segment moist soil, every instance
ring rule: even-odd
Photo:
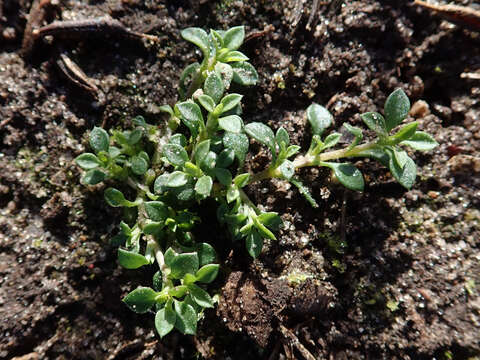
[[[55,38],[38,39],[21,49],[31,1],[0,0],[0,359],[10,359],[479,359],[480,347],[480,80],[471,75],[480,72],[480,33],[447,22],[409,1],[309,1],[303,0],[259,1],[152,1],[124,0],[58,1],[44,7],[36,24],[110,16],[136,31],[157,35],[161,41],[156,44],[106,33],[87,34],[65,33]],[[431,152],[410,154],[418,164],[418,181],[409,192],[393,181],[388,171],[377,163],[361,160],[356,163],[365,175],[366,190],[356,194],[328,181],[328,173],[314,169],[304,170],[300,174],[321,206],[314,210],[293,187],[282,181],[264,181],[246,189],[253,202],[282,215],[285,225],[275,242],[268,242],[259,258],[253,262],[241,243],[231,243],[226,231],[216,224],[212,204],[202,204],[203,222],[198,231],[200,240],[215,243],[223,270],[211,289],[219,294],[219,305],[205,314],[196,337],[172,333],[161,341],[155,333],[152,314],[138,315],[128,310],[120,300],[138,285],[149,285],[152,269],[137,271],[121,269],[116,262],[116,248],[108,244],[123,214],[105,205],[102,185],[86,187],[79,184],[81,172],[72,160],[88,148],[87,133],[94,126],[129,129],[133,116],[143,115],[148,122],[164,127],[165,119],[158,106],[175,103],[180,70],[201,57],[192,45],[180,39],[180,29],[193,26],[222,29],[244,23],[248,37],[243,49],[261,77],[258,86],[243,89],[245,122],[259,121],[289,130],[292,142],[306,148],[311,137],[304,111],[313,101],[327,106],[334,116],[338,132],[345,121],[362,127],[358,113],[381,109],[388,93],[401,86],[415,105],[410,115],[441,144]],[[88,91],[71,81],[57,65],[62,52],[75,62],[98,88],[97,92]],[[254,171],[262,170],[269,161],[265,149],[252,142],[248,167]],[[454,0],[455,4],[480,9],[472,0]]]

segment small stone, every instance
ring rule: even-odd
[[[430,110],[429,106],[427,102],[423,100],[417,100],[412,106],[410,110],[410,115],[416,118],[422,118],[430,114]]]

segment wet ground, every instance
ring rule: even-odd
[[[407,1],[342,1],[322,2],[302,0],[266,1],[139,1],[135,0],[63,1],[44,7],[43,22],[111,16],[136,31],[157,35],[160,43],[106,35],[38,41],[22,53],[22,40],[32,1],[0,1],[0,359],[183,359],[200,358],[235,359],[309,359],[476,359],[480,354],[480,81],[461,74],[480,72],[480,34],[449,23]],[[312,101],[329,106],[338,130],[345,121],[361,126],[359,113],[381,109],[388,93],[401,86],[417,106],[412,113],[422,128],[434,135],[440,146],[428,153],[412,153],[419,170],[417,184],[409,192],[394,182],[386,169],[371,161],[357,161],[366,177],[366,191],[360,195],[328,183],[322,171],[306,170],[301,173],[321,207],[313,210],[297,191],[281,181],[265,181],[247,190],[253,201],[281,214],[286,226],[278,235],[279,242],[269,242],[258,260],[252,262],[241,244],[232,244],[221,227],[210,241],[216,245],[224,264],[222,273],[213,286],[222,297],[218,308],[207,312],[196,338],[173,333],[161,341],[155,334],[152,315],[134,315],[120,301],[130,289],[149,282],[148,268],[145,272],[121,269],[116,263],[116,250],[108,244],[122,215],[104,204],[101,186],[87,188],[79,184],[80,172],[72,160],[86,148],[86,133],[95,125],[129,128],[132,117],[141,114],[150,122],[161,124],[164,120],[157,107],[175,102],[179,72],[200,55],[178,35],[181,29],[191,26],[222,29],[243,23],[250,37],[243,48],[260,74],[260,84],[245,91],[244,121],[263,121],[275,129],[284,125],[294,142],[306,148],[310,137],[304,111]],[[56,64],[62,51],[76,62],[99,90],[90,92],[72,82]],[[266,164],[266,154],[253,144],[254,153],[247,166],[257,170]],[[214,212],[207,204],[203,223],[206,228],[215,222]],[[454,3],[479,9],[478,2],[458,0]],[[212,234],[211,229],[199,227],[200,234]]]

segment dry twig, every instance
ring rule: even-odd
[[[418,5],[433,11],[440,16],[451,22],[464,26],[472,30],[480,31],[480,11],[475,10],[467,7],[455,5],[439,5],[431,4],[421,0],[415,0],[414,4]]]

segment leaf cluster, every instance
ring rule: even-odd
[[[214,281],[219,271],[215,250],[205,241],[196,237],[195,226],[201,219],[193,209],[208,199],[214,199],[218,205],[217,218],[229,231],[233,240],[244,240],[247,253],[254,258],[259,256],[266,241],[276,241],[275,233],[282,227],[282,219],[277,213],[264,211],[249,199],[245,190],[248,185],[265,179],[278,178],[292,183],[313,207],[318,205],[296,174],[299,168],[311,166],[328,167],[336,179],[348,189],[359,191],[364,190],[364,179],[359,169],[345,158],[368,157],[376,159],[389,168],[395,179],[407,189],[413,185],[416,175],[416,165],[402,146],[424,151],[433,149],[437,144],[431,136],[417,129],[417,121],[407,124],[394,131],[407,117],[411,104],[402,89],[395,90],[386,101],[383,115],[372,111],[359,116],[376,137],[374,141],[363,143],[363,130],[345,123],[346,132],[350,133],[350,144],[341,149],[329,150],[338,145],[343,134],[335,132],[323,136],[334,120],[327,109],[315,103],[308,107],[306,113],[313,134],[309,150],[300,155],[300,146],[291,143],[289,133],[282,126],[275,131],[265,124],[258,122],[243,123],[242,114],[242,95],[229,90],[232,82],[242,85],[254,85],[258,80],[258,74],[245,55],[238,50],[245,38],[244,27],[239,26],[224,31],[189,28],[182,31],[182,37],[197,46],[203,54],[203,61],[187,66],[180,76],[179,100],[175,105],[162,105],[161,110],[169,115],[166,126],[150,125],[140,116],[133,119],[134,129],[125,131],[117,130],[106,131],[96,126],[90,133],[89,142],[92,150],[77,157],[76,162],[85,172],[81,181],[86,185],[109,183],[103,194],[109,206],[124,208],[125,220],[120,223],[120,232],[111,240],[118,248],[118,263],[129,270],[157,264],[158,270],[153,277],[151,287],[139,287],[128,294],[123,300],[128,307],[137,313],[154,312],[156,330],[162,338],[175,328],[185,334],[194,334],[205,308],[213,308],[215,301],[208,291],[208,285]],[[253,175],[244,169],[251,140],[267,147],[271,155],[271,163],[262,171]]]

